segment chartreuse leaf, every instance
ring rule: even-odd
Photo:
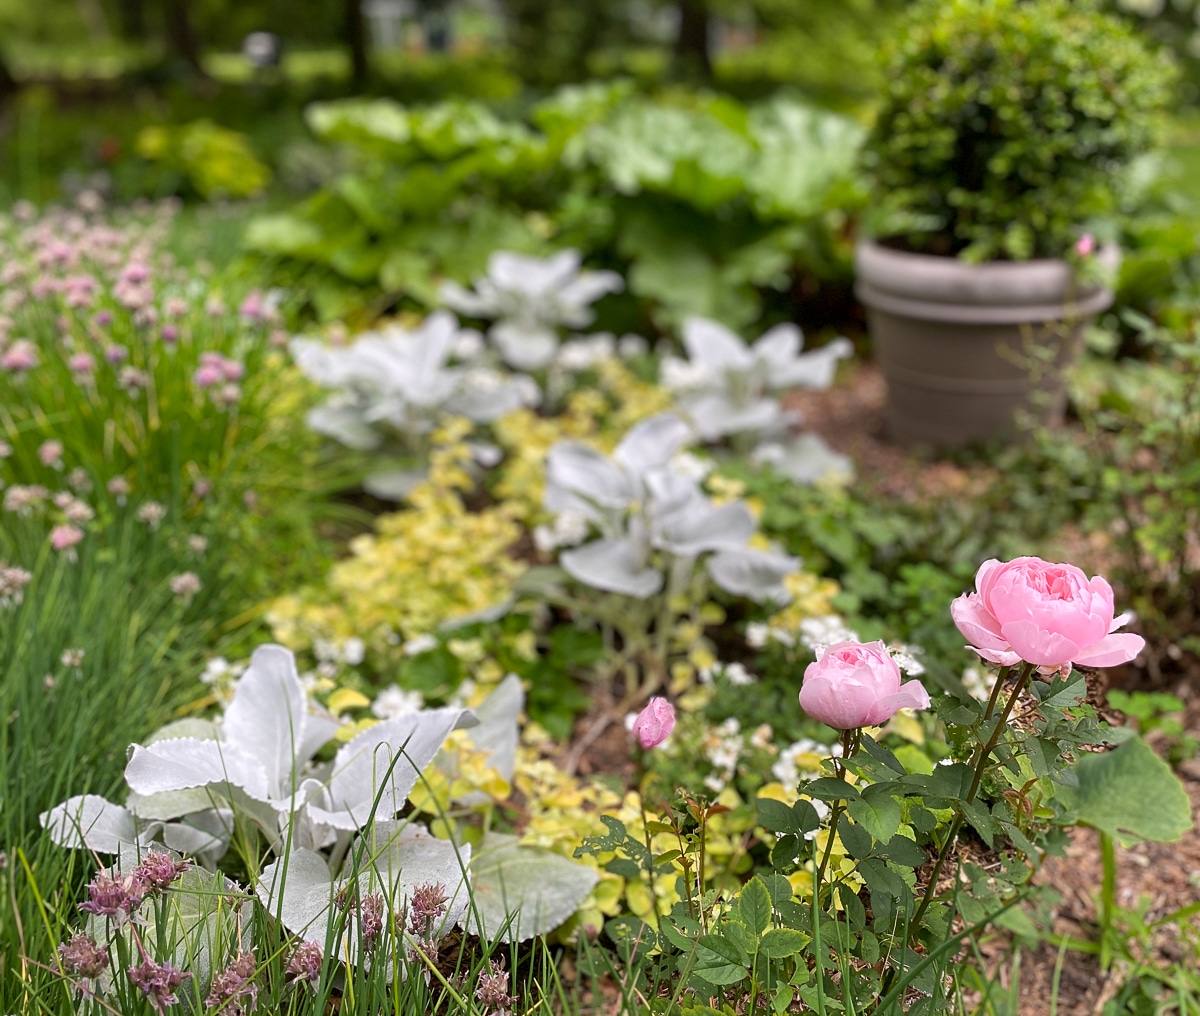
[[[888,792],[876,787],[868,787],[861,797],[849,800],[847,808],[853,820],[867,830],[876,841],[886,843],[898,832],[902,817],[900,805]]]
[[[1071,771],[1078,779],[1078,787],[1061,787],[1057,794],[1075,814],[1076,821],[1112,836],[1126,847],[1144,839],[1162,842],[1178,840],[1193,825],[1189,799],[1180,782],[1163,760],[1138,737],[1109,752],[1084,755]]]

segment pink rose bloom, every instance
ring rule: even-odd
[[[631,733],[643,749],[649,750],[662,744],[669,736],[674,729],[676,717],[674,709],[670,702],[661,697],[653,697],[633,721]]]
[[[881,640],[873,643],[840,642],[827,647],[819,659],[806,668],[799,697],[800,705],[806,714],[837,729],[848,730],[883,724],[902,708],[926,709],[931,705],[929,695],[921,683],[913,680],[901,685],[901,671]]]
[[[1144,638],[1131,633],[1115,633],[1128,620],[1124,616],[1114,619],[1114,597],[1110,585],[1102,576],[1089,579],[1074,565],[1051,563],[1035,557],[1022,557],[1006,563],[993,559],[982,564],[976,575],[976,592],[962,595],[950,604],[955,624],[982,658],[1005,667],[1022,661],[1053,669],[1074,663],[1092,667],[1107,667],[1130,661],[1144,648]]]

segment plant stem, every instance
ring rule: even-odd
[[[1026,663],[1009,699],[986,742],[981,742],[974,761],[975,772],[972,783],[964,800],[966,804],[973,802],[981,784],[983,775],[992,751],[996,746],[1017,701],[1027,685],[1035,668],[1034,664]],[[964,814],[960,807],[957,811],[935,863],[920,904],[914,916],[911,927],[915,932],[933,899],[939,877],[964,821]],[[1010,669],[1006,667],[999,672],[984,717],[985,722],[992,717],[1002,687]]]
[[[1112,960],[1110,942],[1110,937],[1113,930],[1116,905],[1116,854],[1114,841],[1111,835],[1102,831],[1099,833],[1102,864],[1102,883],[1100,897],[1100,952],[1099,962],[1102,973],[1107,971]]]

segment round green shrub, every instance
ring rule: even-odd
[[[956,254],[972,260],[1064,255],[1087,222],[1112,210],[1127,163],[1156,144],[1175,74],[1168,57],[1152,53],[1129,26],[1082,0],[928,0],[921,2],[885,52],[889,89],[866,146],[867,165],[875,180],[883,221],[901,245],[927,253]]]

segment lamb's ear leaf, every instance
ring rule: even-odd
[[[458,923],[469,906],[470,892],[467,871],[473,853],[469,843],[457,848],[453,843],[433,837],[423,825],[410,822],[376,822],[360,841],[366,849],[365,857],[369,860],[372,875],[389,889],[385,896],[396,899],[398,903],[406,902],[417,888],[424,885],[442,885],[449,899],[447,910],[436,930],[440,933]]]
[[[477,853],[472,868],[472,904],[462,922],[465,929],[491,941],[522,941],[551,931],[573,915],[600,879],[596,871],[545,849],[521,845],[516,837],[488,832]]]
[[[489,752],[488,764],[499,772],[506,780],[511,781],[515,770],[516,752],[519,740],[519,719],[525,703],[525,694],[519,675],[509,674],[495,687],[487,699],[474,710],[480,724],[471,730],[469,736],[475,748]]]
[[[662,588],[663,576],[659,571],[642,565],[633,546],[626,540],[601,539],[559,554],[560,566],[572,577],[587,585],[600,590],[644,599],[655,594]]]
[[[133,744],[125,771],[126,781],[131,789],[144,796],[205,787],[237,786],[252,797],[266,801],[268,793],[268,775],[260,761],[234,745],[192,738],[179,738],[154,742],[148,746]]]
[[[719,322],[697,316],[685,318],[683,326],[683,343],[692,362],[702,363],[717,370],[748,370],[753,364],[753,357],[741,338]]]
[[[692,428],[680,417],[674,413],[664,412],[640,421],[625,435],[613,453],[613,459],[633,472],[640,475],[651,469],[663,467],[682,449],[694,439]]]
[[[377,818],[387,820],[400,811],[421,773],[437,754],[446,738],[453,730],[473,726],[477,723],[471,711],[459,708],[441,708],[399,716],[370,727],[341,748],[336,755],[328,784],[329,810],[310,805],[314,819],[341,829],[363,828],[374,810]]]
[[[855,474],[852,459],[833,450],[818,435],[806,433],[796,436],[786,444],[772,447],[770,454],[762,456],[762,460],[768,463],[779,473],[800,484],[812,484],[831,475],[849,480]]]
[[[783,583],[784,577],[795,571],[799,564],[798,559],[751,548],[722,551],[708,558],[706,565],[710,575],[721,588],[735,595],[745,596],[758,602],[773,602],[785,605],[790,599],[790,594]]]
[[[296,847],[286,857],[280,857],[264,868],[256,884],[258,898],[271,916],[277,916],[288,930],[307,940],[325,945],[332,897],[332,880],[324,859],[317,853]]]
[[[74,796],[40,815],[38,820],[55,844],[69,848],[86,849],[105,854],[117,854],[122,845],[134,845],[137,841],[137,824],[134,816],[125,808],[112,803],[97,795]]]
[[[266,771],[270,787],[275,790],[288,785],[294,773],[308,758],[300,758],[307,713],[307,697],[300,682],[293,654],[282,646],[264,645],[255,649],[248,668],[235,685],[233,697],[225,711],[221,735],[223,743],[233,745],[258,759]]]
[[[364,478],[363,487],[370,494],[383,500],[401,502],[407,499],[412,492],[427,477],[427,470],[419,468],[413,469],[399,469],[378,470]]]

